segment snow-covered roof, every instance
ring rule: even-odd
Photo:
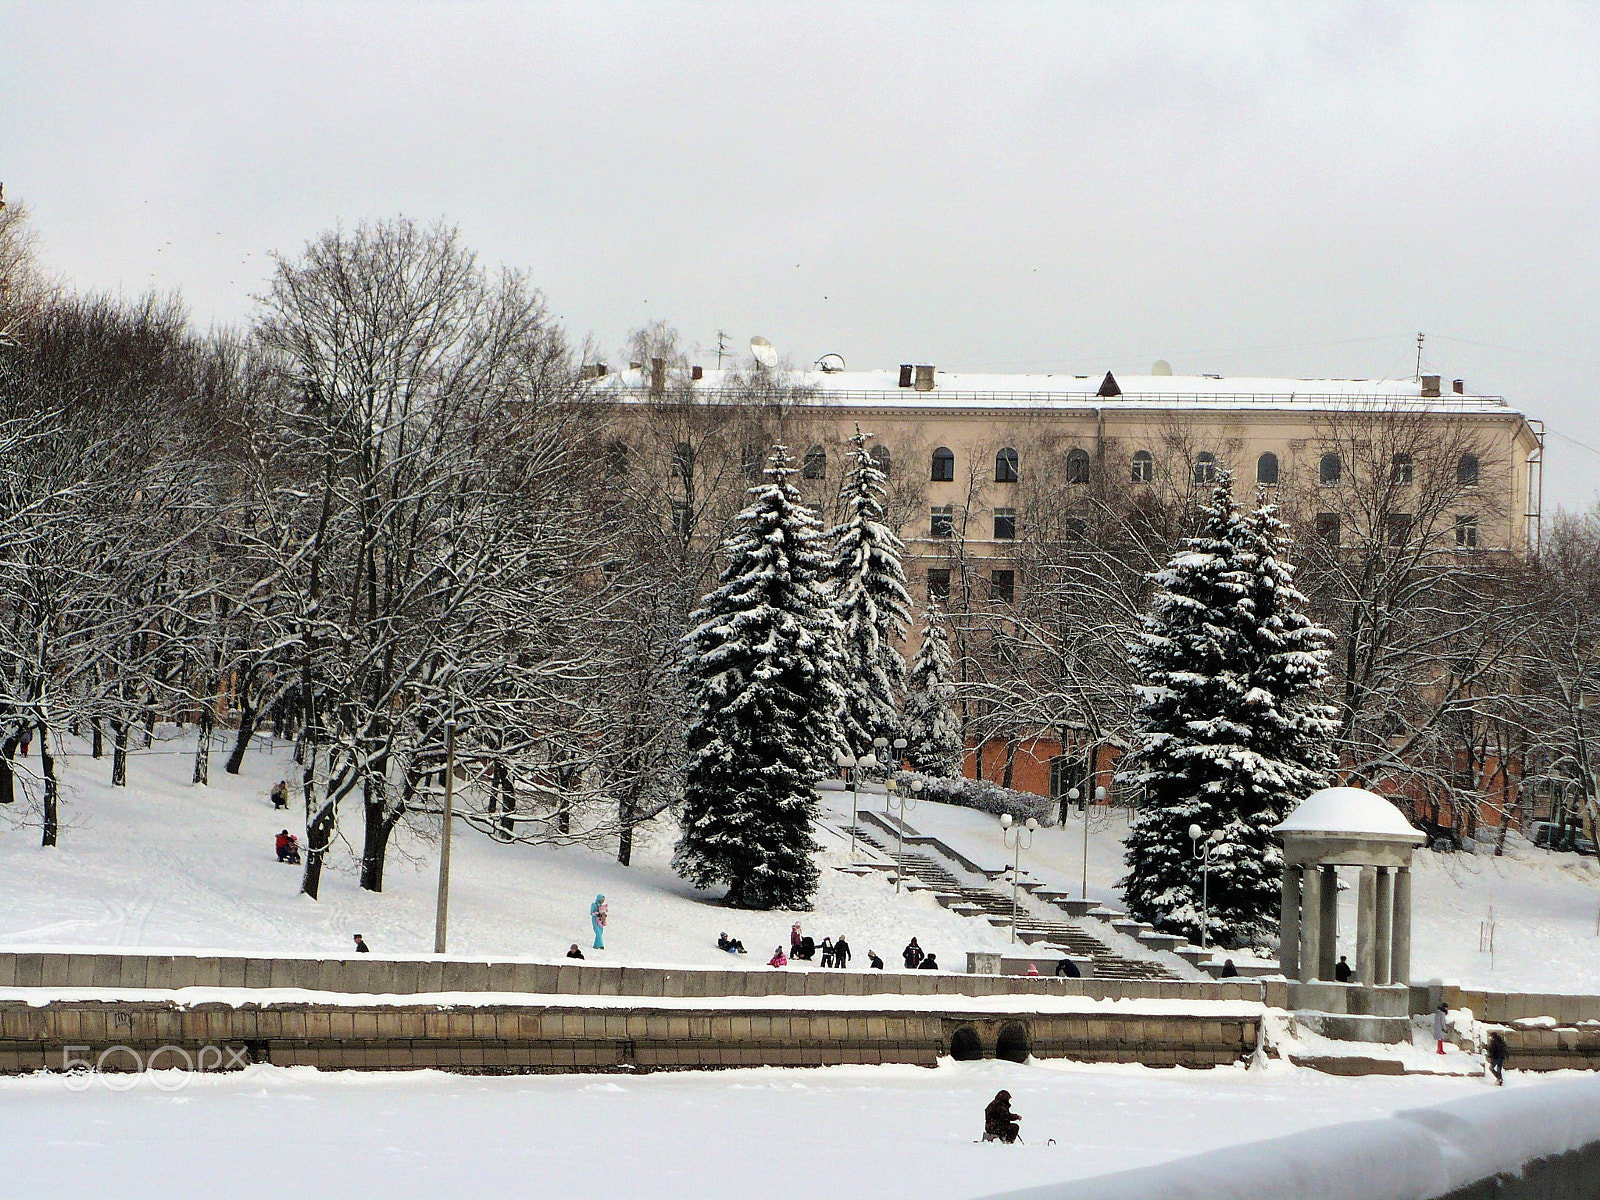
[[[1318,408],[1333,405],[1432,408],[1456,412],[1513,413],[1502,396],[1453,393],[1447,381],[1443,395],[1423,397],[1421,383],[1414,379],[1323,379],[1240,377],[1209,375],[1132,375],[1115,377],[1121,395],[1109,398],[1098,395],[1106,373],[999,374],[935,371],[932,391],[899,386],[899,370],[837,371],[783,371],[784,383],[812,390],[815,403],[854,407],[923,408],[954,407],[1011,408],[1046,407],[1168,407],[1178,402],[1204,407],[1255,407]],[[597,386],[626,393],[648,390],[649,371],[631,369],[602,376]],[[701,379],[690,384],[697,391],[716,392],[733,382],[733,371],[706,369]]]
[[[1356,787],[1333,787],[1318,791],[1308,797],[1280,824],[1273,829],[1272,833],[1322,833],[1358,837],[1408,840],[1419,844],[1425,841],[1425,835],[1414,828],[1394,804],[1376,793]]]

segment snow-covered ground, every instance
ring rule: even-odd
[[[1142,1067],[945,1062],[939,1068],[847,1067],[627,1075],[472,1077],[424,1071],[396,1075],[254,1067],[229,1076],[100,1077],[74,1093],[64,1076],[0,1079],[0,1147],[5,1157],[5,1193],[31,1199],[107,1195],[126,1200],[279,1196],[301,1192],[331,1200],[449,1196],[616,1200],[621,1197],[913,1198],[917,1200],[969,1197],[1160,1162],[1199,1151],[1372,1117],[1485,1091],[1483,1079],[1395,1077],[1337,1078],[1288,1067],[1150,1070]],[[1001,1086],[1011,1091],[1026,1145],[979,1144],[983,1107]],[[1551,1078],[1510,1074],[1507,1088],[1535,1085]]]
[[[127,789],[109,787],[109,759],[93,761],[76,744],[61,758],[66,787],[61,845],[45,851],[22,803],[0,813],[0,945],[196,948],[283,952],[344,952],[357,931],[381,954],[431,951],[437,846],[401,832],[392,851],[384,894],[364,893],[355,882],[360,809],[353,809],[317,902],[298,895],[299,870],[274,862],[271,838],[293,815],[272,811],[266,795],[276,778],[295,775],[287,745],[258,740],[237,779],[221,771],[225,744],[217,747],[210,788],[191,785],[193,738],[164,726],[155,749],[133,751]],[[609,849],[502,846],[471,832],[458,832],[452,870],[451,949],[459,953],[557,958],[576,940],[598,962],[760,968],[796,918],[815,937],[848,935],[859,967],[873,948],[894,968],[901,948],[913,933],[951,969],[963,970],[966,950],[1009,946],[1005,931],[948,913],[926,893],[899,895],[878,876],[857,879],[825,868],[815,912],[759,914],[730,910],[684,883],[669,868],[674,827],[662,821],[642,831],[631,868],[618,865]],[[1593,859],[1538,850],[1513,835],[1505,858],[1418,853],[1414,890],[1413,975],[1493,988],[1563,992],[1600,990],[1600,865]],[[943,839],[985,866],[1008,861],[996,817],[923,800],[906,814],[910,826]],[[1082,822],[1037,831],[1021,863],[1033,875],[1075,895],[1083,874]],[[1090,815],[1089,896],[1116,903],[1125,824],[1110,810]],[[824,867],[846,863],[849,849],[833,828],[849,817],[849,793],[829,792],[824,803],[839,819],[821,829]],[[612,907],[605,952],[591,951],[586,909],[599,891]],[[1341,952],[1354,956],[1354,890],[1341,894]],[[746,943],[752,953],[733,959],[713,946],[723,928]],[[1479,950],[1480,928],[1494,907],[1495,954]],[[862,794],[862,806],[882,810],[883,798]]]
[[[355,875],[361,832],[359,803],[346,810],[347,823],[316,902],[299,894],[300,869],[275,862],[272,837],[283,827],[303,836],[296,809],[274,812],[267,796],[277,778],[298,778],[287,744],[253,743],[239,778],[222,772],[226,744],[214,748],[210,787],[192,786],[193,734],[162,727],[154,749],[132,751],[127,788],[109,787],[110,759],[93,760],[76,744],[59,761],[66,781],[60,846],[44,850],[22,802],[0,813],[0,946],[199,948],[261,952],[348,952],[356,931],[379,953],[414,954],[432,952],[438,846],[397,830],[382,895],[361,891]],[[892,969],[899,966],[899,951],[913,934],[951,969],[965,970],[965,951],[1008,944],[990,925],[949,914],[927,894],[899,896],[881,877],[858,879],[826,868],[848,860],[848,845],[825,829],[822,879],[815,912],[752,913],[728,909],[678,878],[668,865],[676,827],[661,821],[640,831],[631,868],[616,863],[614,848],[505,846],[458,827],[452,858],[449,946],[454,953],[558,959],[575,940],[593,962],[761,968],[797,918],[814,937],[848,935],[859,968],[874,948]],[[604,951],[593,951],[587,911],[597,892],[606,894],[611,914]],[[748,956],[728,956],[714,946],[722,929],[746,943]]]

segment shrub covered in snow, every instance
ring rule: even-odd
[[[1051,824],[1055,806],[1048,798],[1006,788],[992,782],[961,777],[945,778],[900,771],[893,775],[898,787],[908,790],[913,780],[921,780],[924,786],[918,797],[998,815],[1009,814],[1015,819],[1037,818],[1041,824]]]

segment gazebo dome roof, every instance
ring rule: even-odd
[[[1315,792],[1298,805],[1288,818],[1272,830],[1277,834],[1323,834],[1423,843],[1427,837],[1413,827],[1395,805],[1381,796],[1365,789],[1350,787],[1332,787]]]

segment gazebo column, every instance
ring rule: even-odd
[[[1357,918],[1356,973],[1360,983],[1370,986],[1378,982],[1376,970],[1377,898],[1377,867],[1365,864],[1359,871]]]
[[[1326,865],[1321,868],[1322,880],[1319,921],[1320,933],[1317,978],[1324,980],[1334,980],[1338,939],[1338,877],[1336,865]]]
[[[1297,865],[1284,865],[1280,914],[1280,970],[1286,978],[1297,978],[1299,970],[1299,954],[1301,887],[1302,868]]]
[[[1378,868],[1376,884],[1376,911],[1375,970],[1374,983],[1381,986],[1392,982],[1393,910],[1395,868]]]
[[[1394,872],[1393,893],[1392,944],[1390,977],[1392,982],[1399,984],[1410,984],[1410,953],[1412,910],[1411,891],[1411,870],[1408,866],[1399,868]]]
[[[1302,898],[1300,918],[1300,951],[1298,961],[1298,976],[1301,981],[1310,981],[1317,978],[1317,967],[1320,956],[1320,924],[1322,909],[1321,901],[1323,874],[1317,866],[1308,866],[1302,869]]]

